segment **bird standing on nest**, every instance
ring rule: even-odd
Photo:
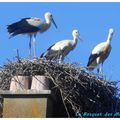
[[[114,31],[114,30],[115,29],[111,28],[110,27],[108,36],[107,41],[103,42],[99,44],[93,49],[91,54],[89,58],[89,60],[87,66],[89,70],[93,70],[94,68],[100,64],[102,65],[100,67],[99,65],[98,72],[98,73],[103,74],[103,64],[105,60],[106,60],[109,55],[111,51],[111,42]]]
[[[73,40],[63,40],[58,42],[54,44],[50,47],[48,48],[46,52],[41,55],[41,58],[46,58],[48,60],[57,60],[58,58],[60,64],[64,59],[67,54],[68,56],[68,53],[74,49],[76,47],[80,34],[78,30],[73,30],[72,34],[73,36]]]
[[[10,35],[11,35],[10,38],[15,36],[19,34],[28,34],[30,38],[29,45],[29,56],[31,59],[31,41],[33,36],[33,45],[34,53],[34,57],[36,57],[36,36],[37,32],[43,33],[44,32],[49,29],[50,25],[51,27],[51,21],[55,26],[57,29],[57,26],[55,22],[51,13],[50,12],[46,12],[48,13],[45,13],[45,20],[47,21],[44,21],[38,18],[34,17],[24,18],[17,22],[10,25],[9,24],[7,28]]]

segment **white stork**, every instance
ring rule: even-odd
[[[48,60],[59,60],[59,63],[64,60],[64,57],[71,51],[75,48],[78,41],[79,35],[80,35],[78,30],[73,30],[72,34],[73,36],[73,40],[63,40],[58,42],[54,44],[50,47],[47,49],[48,50],[39,57],[44,58],[46,58]]]
[[[37,32],[43,33],[44,31],[48,30],[51,25],[51,21],[55,26],[57,29],[57,26],[55,22],[51,13],[50,12],[46,12],[48,13],[45,13],[45,20],[47,21],[44,21],[38,18],[32,17],[28,18],[24,18],[17,22],[10,25],[9,24],[7,28],[10,35],[11,35],[10,38],[15,36],[19,34],[28,34],[30,38],[29,45],[29,55],[31,58],[31,40],[33,36],[33,45],[34,53],[34,57],[36,57],[36,36]]]
[[[106,59],[109,55],[111,50],[111,41],[114,31],[114,30],[115,29],[111,28],[110,27],[108,36],[107,41],[103,42],[99,44],[93,49],[91,54],[89,58],[89,60],[87,66],[89,70],[93,70],[94,68],[100,64],[102,65],[100,67],[99,65],[98,72],[102,74],[103,74],[103,64]]]

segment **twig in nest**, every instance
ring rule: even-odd
[[[70,117],[70,115],[68,111],[67,107],[64,101],[64,97],[63,99],[61,88],[60,91],[60,92],[63,103],[67,113],[68,117]]]

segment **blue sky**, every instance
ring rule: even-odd
[[[14,58],[16,54],[16,49],[19,49],[21,58],[27,58],[28,56],[28,46],[29,40],[28,36],[20,35],[17,36],[11,39],[9,39],[9,34],[8,34],[6,29],[6,25],[10,24],[19,20],[22,18],[29,17],[35,17],[42,18],[44,21],[44,13],[48,11],[52,12],[54,19],[55,20],[58,27],[58,29],[57,29],[52,25],[50,29],[46,32],[42,34],[38,34],[36,40],[37,38],[37,56],[40,56],[42,52],[43,52],[50,46],[56,42],[61,40],[68,39],[72,39],[72,37],[71,33],[73,29],[78,29],[82,38],[84,42],[79,41],[76,48],[67,56],[66,61],[75,62],[79,62],[82,66],[86,66],[90,54],[92,50],[97,44],[101,42],[106,41],[108,35],[108,31],[111,27],[115,29],[115,32],[111,43],[112,45],[112,50],[110,55],[108,59],[105,61],[104,66],[104,72],[106,75],[107,79],[113,80],[116,81],[120,81],[120,55],[119,51],[120,47],[120,3],[42,3],[40,2],[36,3],[32,3],[28,2],[30,3],[0,3],[1,16],[0,17],[0,52],[1,57],[0,58],[0,65],[7,63],[7,59],[14,60]]]

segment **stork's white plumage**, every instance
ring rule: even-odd
[[[103,68],[103,64],[106,59],[109,55],[111,50],[111,41],[114,31],[114,30],[115,29],[111,28],[110,27],[108,37],[106,42],[103,42],[99,44],[93,49],[91,54],[89,58],[89,60],[87,66],[89,70],[92,70],[101,63],[101,64]],[[101,73],[103,73],[103,70],[100,66],[99,71]]]
[[[19,34],[28,34],[30,36],[29,47],[29,56],[31,56],[31,45],[32,35],[33,37],[33,43],[34,55],[35,58],[36,54],[36,36],[37,32],[40,32],[41,33],[47,30],[48,30],[51,25],[51,23],[52,21],[55,26],[57,29],[57,26],[54,21],[52,14],[50,12],[46,12],[48,13],[45,13],[45,21],[42,20],[38,18],[32,17],[28,18],[24,18],[17,22],[10,25],[9,24],[7,28],[8,30],[8,31],[10,34],[11,35],[10,38],[15,36]]]
[[[58,60],[56,59],[61,60],[59,62],[63,61],[65,56],[76,47],[78,41],[79,35],[80,35],[78,30],[73,30],[72,34],[73,36],[73,40],[63,40],[58,42],[54,44],[50,47],[49,47],[47,51],[41,55],[41,58],[45,57],[47,60]]]

